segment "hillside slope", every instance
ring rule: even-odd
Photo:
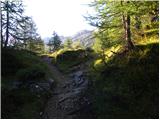
[[[81,31],[72,37],[73,42],[80,41],[80,42],[83,46],[87,48],[88,47],[92,47],[94,43],[95,39],[94,41],[93,35],[93,31],[84,30],[82,31]]]
[[[52,78],[50,71],[47,65],[41,59],[41,58],[34,53],[29,51],[23,50],[6,49],[2,49],[2,67],[1,92],[1,100],[2,108],[1,106],[2,114],[2,118],[8,119],[9,118],[16,119],[23,118],[40,118],[40,112],[44,110],[43,109],[45,102],[49,96],[50,92],[49,84],[48,80]]]
[[[159,43],[151,43],[153,44],[141,45],[137,45],[135,50],[121,55],[118,54],[108,61],[106,67],[100,63],[93,69],[91,69],[91,77],[89,78],[93,80],[93,87],[90,91],[91,96],[93,100],[93,108],[98,119],[99,118],[129,118],[127,119],[134,118],[159,118],[159,106],[158,108],[159,100],[159,66]],[[95,69],[99,66],[102,66],[98,69]]]

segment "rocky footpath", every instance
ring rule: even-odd
[[[62,118],[90,118],[92,117],[90,108],[91,102],[88,97],[86,93],[87,90],[89,85],[89,81],[84,71],[80,69],[74,70],[71,74],[65,75],[63,73],[59,72],[57,68],[54,66],[50,64],[50,60],[49,58],[45,58],[45,59],[49,64],[52,70],[53,70],[53,74],[56,75],[57,80],[57,84],[53,91],[52,92],[51,98],[49,99],[47,103],[44,111],[42,114],[42,118],[53,118],[51,119],[58,118],[64,119]]]

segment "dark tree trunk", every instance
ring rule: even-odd
[[[2,28],[2,12],[1,14],[1,49],[3,46],[3,41]]]
[[[133,42],[132,44],[131,36],[130,23],[130,17],[128,14],[125,18],[124,14],[122,20],[123,20],[123,24],[125,32],[125,39],[127,43],[126,42],[128,49],[133,49],[134,47]]]
[[[102,62],[105,64],[103,65],[107,65],[106,60],[105,62],[106,59],[105,50],[106,49],[102,48],[102,53],[101,58],[102,56]]]
[[[133,49],[134,47],[134,46],[131,40],[131,36],[130,23],[130,17],[131,16],[127,15],[126,20],[126,30],[125,31],[127,44],[128,49]]]
[[[123,25],[125,31],[124,36],[126,40],[126,22],[124,14],[122,17]]]
[[[6,4],[7,10],[7,17],[6,30],[6,39],[4,47],[7,47],[9,35],[9,29],[8,31],[9,27],[9,9],[8,0],[7,2],[7,6]]]
[[[25,39],[24,42],[24,49],[27,49],[27,43]]]
[[[125,38],[127,46],[129,50],[134,48],[134,46],[131,40],[131,36],[130,23],[130,15],[127,14],[125,17],[124,12],[122,17],[123,25],[125,32]],[[121,1],[121,5],[123,6],[123,1]],[[126,2],[129,3],[129,1]]]
[[[141,22],[138,16],[135,16],[135,22],[136,20],[135,27],[137,30],[140,30],[141,26]]]

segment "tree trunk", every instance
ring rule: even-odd
[[[2,32],[3,34],[2,29],[2,12],[1,14],[1,48],[3,48],[3,37]]]
[[[131,36],[130,23],[130,16],[128,14],[125,21],[126,25],[126,27],[125,31],[127,44],[128,49],[133,49],[134,47],[134,46],[131,40]]]
[[[127,46],[129,50],[134,48],[134,46],[131,40],[131,36],[130,23],[130,15],[127,14],[126,17],[124,13],[121,13],[124,15],[122,17],[123,25],[125,32],[125,39],[127,43]],[[121,5],[123,6],[123,1],[121,1]],[[127,4],[129,2],[128,0]]]
[[[126,22],[125,17],[124,15],[122,16],[123,26],[125,31],[124,36],[126,40],[126,24],[125,20]]]
[[[9,26],[9,9],[8,0],[7,2],[7,6],[6,4],[7,10],[7,17],[6,30],[6,39],[4,47],[7,47],[9,35],[9,30],[8,32]]]
[[[125,18],[124,14],[122,20],[123,20],[123,24],[125,32],[125,39],[127,43],[126,43],[129,50],[134,48],[134,46],[131,39],[131,35],[130,24],[130,17],[128,14]]]
[[[105,50],[106,49],[102,48],[102,53],[101,58],[102,56],[102,62],[105,64],[103,65],[107,65],[106,61],[104,60],[106,59]]]
[[[139,17],[137,16],[135,16],[135,22],[136,20],[135,26],[136,30],[138,30],[139,31],[141,27],[141,22]]]

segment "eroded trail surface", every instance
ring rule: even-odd
[[[59,118],[63,119],[64,118],[90,118],[92,117],[91,112],[90,105],[91,103],[89,99],[86,94],[86,90],[88,89],[88,83],[89,83],[85,76],[85,72],[80,69],[82,68],[75,69],[73,73],[66,75],[65,75],[59,71],[56,67],[51,64],[51,59],[47,57],[45,57],[44,60],[48,63],[51,70],[53,74],[56,79],[56,85],[52,92],[52,96],[51,97],[48,101],[45,108],[42,118],[46,118],[50,119]]]

